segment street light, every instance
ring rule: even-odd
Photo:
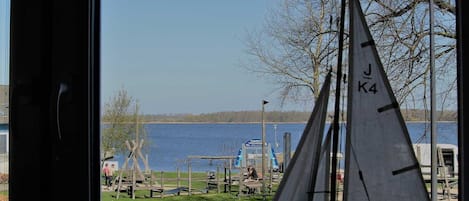
[[[265,158],[266,153],[265,148],[266,143],[265,134],[265,128],[264,111],[264,106],[269,102],[265,100],[262,100],[262,112],[261,116],[262,122],[262,178],[263,176],[262,183],[262,188],[264,200],[265,200],[265,171],[266,163]]]
[[[277,140],[277,124],[274,124],[274,132],[275,144],[275,148],[278,149],[279,145],[278,141]]]

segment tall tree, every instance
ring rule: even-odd
[[[247,52],[252,58],[244,64],[249,70],[275,82],[281,90],[281,97],[283,101],[290,100],[296,101],[317,99],[319,86],[329,68],[335,69],[337,50],[337,36],[338,6],[336,0],[283,0],[268,16],[264,27],[258,31],[253,31],[248,34],[246,42]],[[402,1],[384,0],[363,0],[361,3],[384,65],[399,102],[412,107],[426,106],[426,93],[428,86],[429,73],[428,0],[406,0]],[[455,97],[456,76],[455,37],[455,11],[454,2],[447,0],[435,0],[435,8],[436,22],[435,26],[436,58],[439,97],[443,98],[439,106],[455,104],[455,101],[447,101]]]

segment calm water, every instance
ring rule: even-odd
[[[178,166],[183,171],[187,171],[187,164],[185,161],[189,155],[209,155],[213,156],[226,155],[236,155],[238,150],[245,141],[256,138],[261,139],[261,124],[146,124],[145,129],[148,134],[151,145],[148,151],[148,156],[151,169],[158,171],[175,171]],[[291,133],[292,148],[294,151],[306,124],[266,124],[266,133],[267,141],[275,147],[275,141],[280,145],[276,148],[276,152],[282,152],[283,148],[283,136],[285,132]],[[439,123],[437,127],[438,139],[438,143],[447,143],[457,145],[457,124],[453,122],[449,123]],[[430,126],[423,123],[407,123],[412,142],[430,143],[429,132],[425,128]],[[214,161],[211,163],[207,160],[192,160],[192,167],[193,171],[201,171],[216,170],[217,165],[222,161]],[[126,156],[117,156],[116,158],[121,166]]]
[[[189,155],[208,155],[212,156],[227,155],[235,156],[243,143],[250,139],[261,139],[261,124],[146,124],[145,127],[149,137],[150,145],[149,150],[144,150],[148,155],[150,168],[157,171],[175,171],[178,166],[183,171],[187,171],[187,164],[185,161]],[[266,133],[267,141],[273,145],[276,152],[283,152],[283,136],[285,132],[291,133],[292,150],[294,150],[305,127],[304,123],[298,124],[266,124]],[[445,143],[457,145],[457,123],[453,122],[437,124],[438,143]],[[412,142],[426,143],[430,143],[428,124],[420,123],[407,123]],[[208,160],[193,160],[192,165],[193,171],[202,171],[215,170],[222,161],[214,161],[210,164]],[[126,156],[116,156],[115,159],[119,161],[119,167],[123,164]],[[0,124],[0,132],[5,132],[8,128],[6,124]],[[275,147],[276,141],[279,146]]]

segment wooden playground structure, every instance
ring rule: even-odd
[[[142,197],[142,192],[144,192],[143,198],[162,198],[167,196],[171,196],[203,194],[211,192],[216,193],[229,193],[235,196],[247,196],[272,194],[272,185],[279,182],[277,174],[272,171],[268,172],[265,178],[260,178],[255,181],[246,181],[247,176],[247,172],[245,168],[235,168],[232,164],[236,156],[188,156],[186,161],[187,165],[187,172],[182,172],[180,168],[176,168],[176,174],[162,171],[157,172],[148,170],[142,172],[135,161],[137,160],[139,146],[133,146],[131,150],[135,150],[135,154],[129,154],[119,174],[117,181],[117,187],[112,188],[116,190],[116,197],[118,200],[122,191],[134,200],[136,197],[136,190],[140,191],[139,195]],[[193,173],[192,168],[195,160],[226,160],[226,165],[216,167],[216,171],[199,172]],[[266,191],[261,191],[263,179],[266,179]],[[143,157],[139,157],[143,161],[145,161]],[[132,162],[132,165],[128,165]]]
[[[117,192],[116,198],[119,199],[120,191],[127,191],[135,200],[135,190],[144,189],[151,189],[154,183],[152,173],[149,167],[148,162],[148,157],[143,157],[141,150],[144,140],[136,141],[132,140],[132,147],[129,142],[130,141],[126,141],[126,145],[130,152],[123,165],[123,166],[119,172],[119,175],[116,179],[118,182],[116,190]],[[139,163],[139,158],[141,159],[145,167],[145,171],[142,173]],[[129,162],[132,162],[132,164],[129,168]],[[110,188],[114,189],[113,187]]]

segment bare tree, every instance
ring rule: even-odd
[[[336,13],[334,3],[330,0],[311,1],[297,0],[286,0],[279,6],[278,10],[273,11],[267,19],[264,29],[258,32],[253,32],[248,35],[246,44],[247,46],[247,52],[253,59],[249,61],[247,66],[249,70],[267,76],[277,83],[282,90],[282,102],[290,98],[296,101],[306,99],[317,98],[319,94],[320,84],[324,74],[327,70],[329,62],[336,54],[336,45],[333,44],[337,34],[337,27],[335,26],[336,16],[331,14]]]
[[[102,117],[104,124],[101,137],[101,142],[103,153],[103,158],[117,154],[123,154],[128,152],[128,148],[126,146],[125,141],[130,141],[135,140],[136,130],[136,126],[138,126],[140,139],[145,139],[144,145],[148,145],[149,143],[145,136],[147,136],[142,124],[136,124],[136,118],[141,118],[137,111],[132,110],[138,106],[132,106],[132,104],[137,104],[131,96],[129,96],[126,90],[122,87],[112,99],[105,103],[103,116]]]
[[[378,49],[396,95],[400,103],[411,104],[412,108],[423,103],[425,107],[426,101],[430,67],[429,48],[429,38],[428,1],[420,0],[394,1],[388,0],[369,0],[364,5],[368,23],[377,42]],[[435,0],[435,37],[436,75],[438,79],[438,93],[442,101],[438,104],[442,107],[447,104],[446,101],[454,98],[454,92],[456,76],[455,73],[456,59],[455,8],[451,1]]]
[[[282,91],[281,96],[284,101],[290,98],[296,101],[307,99],[311,100],[311,95],[316,99],[319,92],[319,86],[326,72],[337,63],[336,59],[337,51],[336,45],[337,35],[338,6],[336,1],[332,0],[311,1],[307,0],[284,0],[271,14],[262,30],[258,32],[251,32],[247,38],[247,53],[252,56],[247,66],[250,71],[258,73],[274,81]],[[396,95],[400,103],[414,107],[425,105],[425,101],[429,75],[429,43],[428,4],[426,0],[406,0],[402,1],[384,0],[367,0],[361,2],[370,28],[377,45],[378,50]],[[436,65],[440,97],[445,97],[440,104],[442,106],[454,97],[455,79],[455,12],[454,3],[442,0],[435,0],[436,30]]]

